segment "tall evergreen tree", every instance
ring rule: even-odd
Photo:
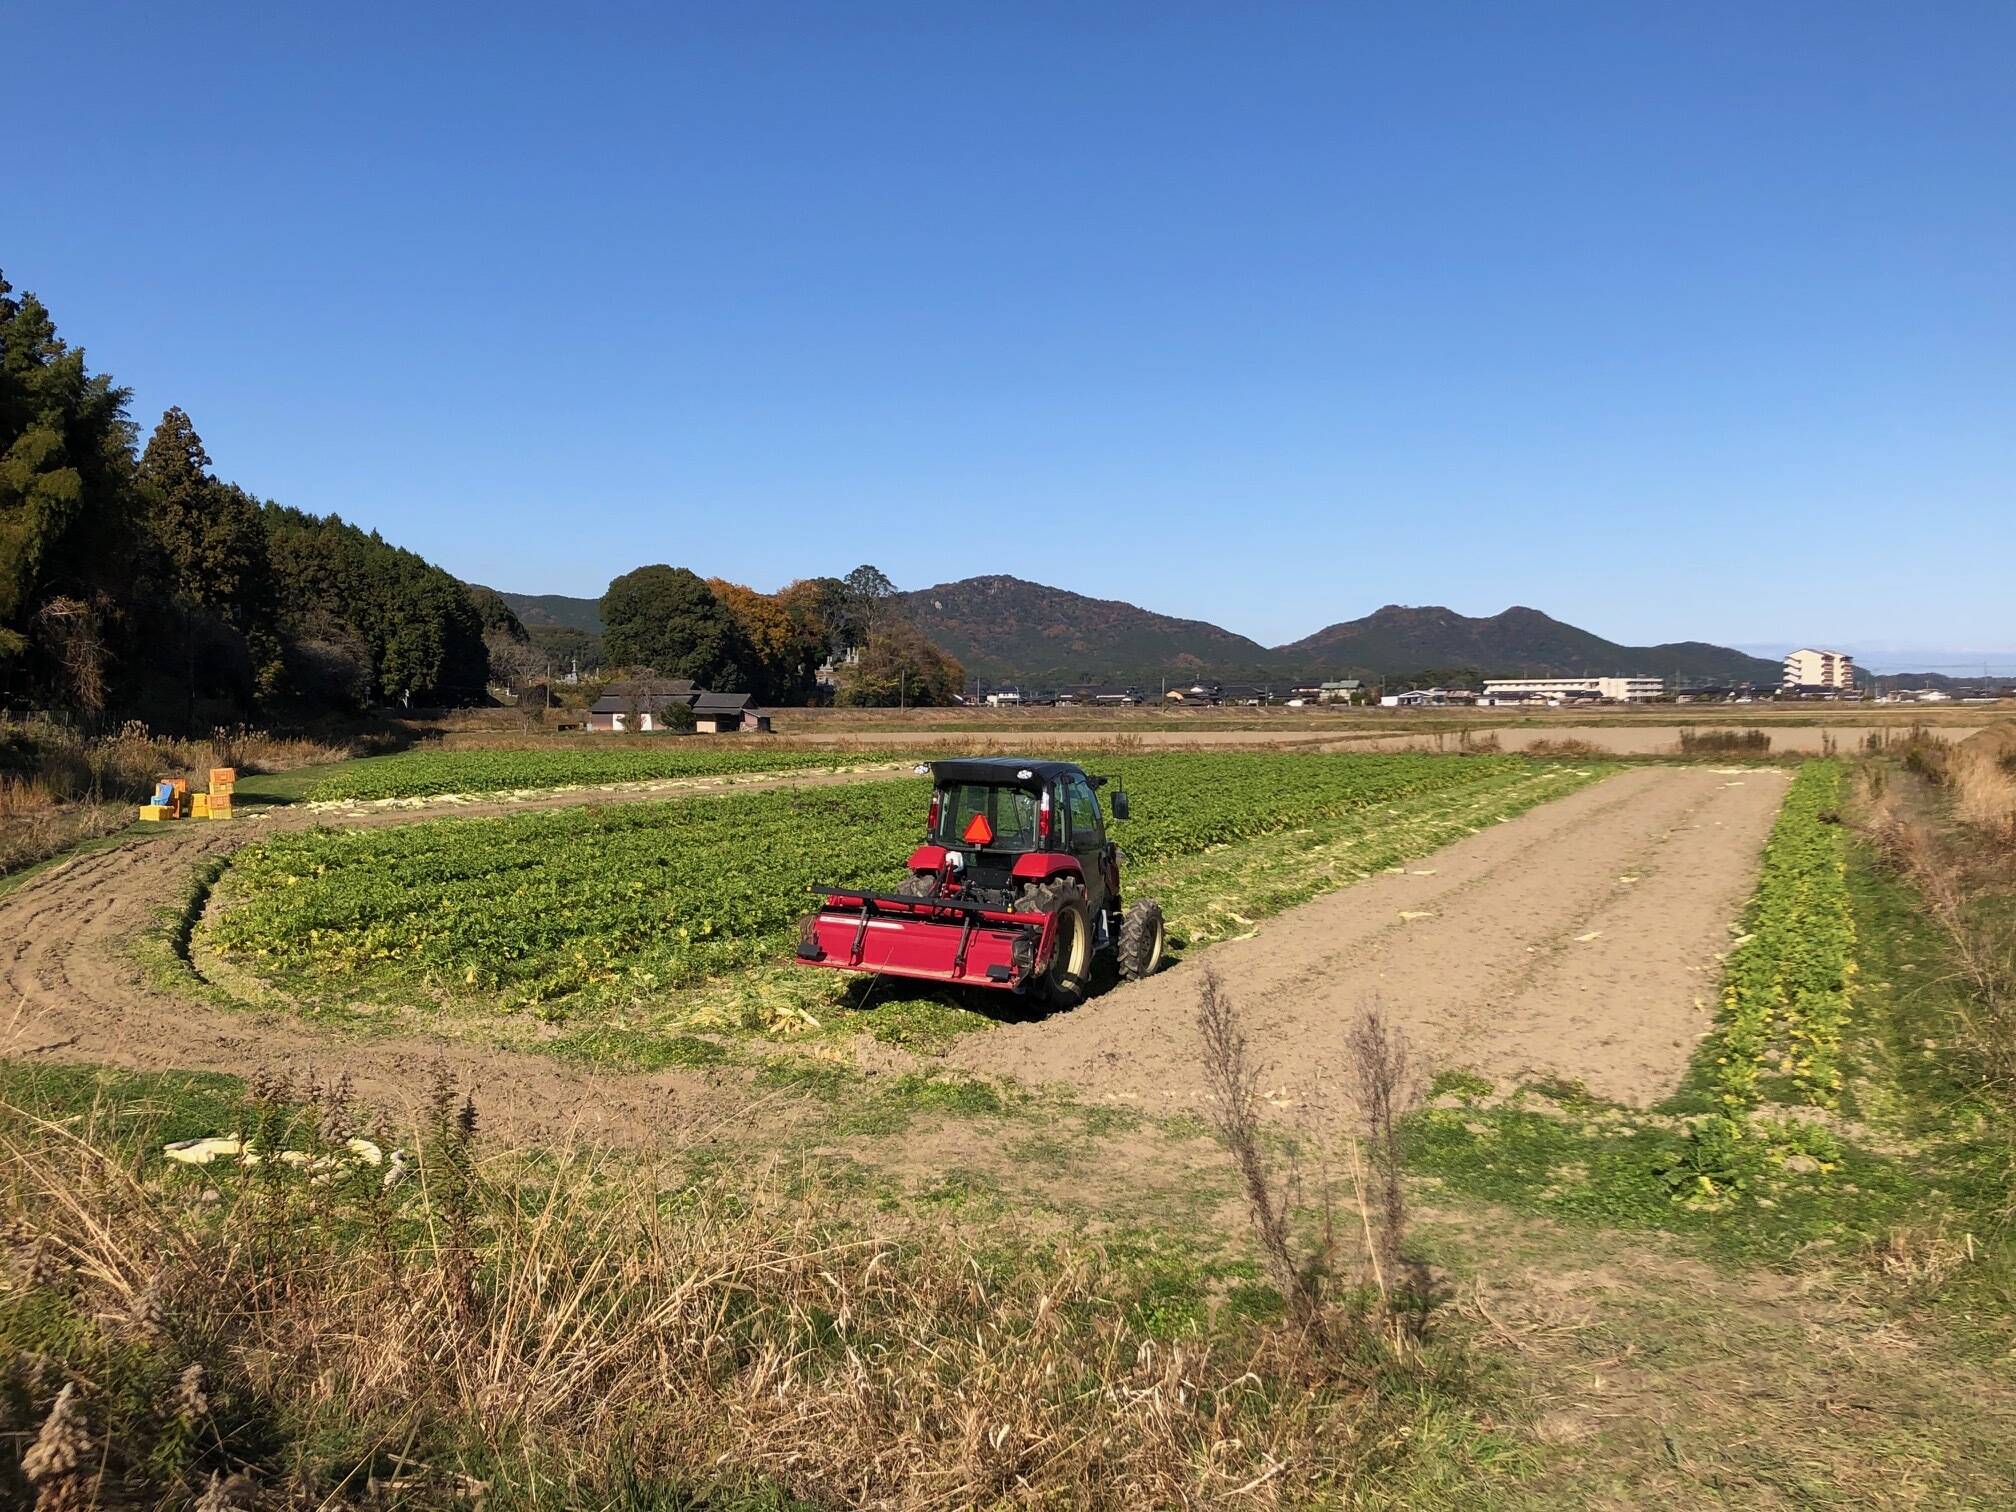
[[[221,483],[209,470],[211,461],[187,413],[175,406],[165,413],[141,456],[138,473],[141,495],[158,558],[165,567],[167,596],[181,615],[185,657],[191,661],[191,694],[197,692],[193,660],[219,627],[235,640],[253,685],[239,691],[266,696],[278,689],[282,670],[265,530],[256,501],[242,489]],[[206,679],[203,691],[218,691],[231,678],[219,675]]]
[[[123,629],[120,600],[130,581],[138,541],[131,492],[133,428],[126,415],[127,391],[86,369],[83,351],[63,344],[45,307],[32,294],[14,298],[12,287],[0,276],[0,679],[18,695],[74,703],[95,715],[104,705]]]

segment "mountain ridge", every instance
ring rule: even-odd
[[[1296,641],[1272,648],[1209,621],[1166,615],[1121,600],[1097,598],[1004,574],[990,574],[898,593],[894,600],[929,639],[960,660],[970,676],[992,682],[1134,682],[1145,686],[1164,677],[1273,682],[1302,677],[1373,677],[1469,668],[1484,676],[1641,675],[1776,685],[1779,662],[1697,639],[1636,647],[1615,642],[1521,604],[1484,618],[1461,615],[1445,606],[1384,605],[1361,618],[1334,622]],[[600,635],[599,599],[498,591],[538,644]]]
[[[1271,648],[1206,621],[1173,618],[1120,601],[1099,599],[997,573],[899,594],[898,601],[925,635],[962,661],[970,675],[1001,681],[1072,682],[1158,679],[1167,673],[1235,680],[1394,675],[1465,667],[1485,676],[1646,675],[1721,682],[1777,683],[1781,665],[1721,645],[1689,640],[1641,647],[1619,644],[1520,604],[1488,617],[1463,616],[1444,606],[1385,605],[1360,619],[1335,622],[1299,640]]]

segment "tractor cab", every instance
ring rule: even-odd
[[[1082,884],[1091,913],[1101,923],[1118,901],[1117,853],[1107,837],[1097,792],[1107,779],[1089,775],[1072,763],[1007,759],[946,760],[931,764],[934,786],[927,817],[925,844],[911,857],[912,886],[917,890],[983,898],[1009,907],[1025,889],[1070,876]]]

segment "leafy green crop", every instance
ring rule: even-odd
[[[1721,1015],[1712,1047],[1712,1082],[1719,1103],[1737,1112],[1759,1101],[1759,1078],[1773,1066],[1790,1078],[1801,1102],[1820,1107],[1835,1107],[1842,1080],[1837,1058],[1856,973],[1854,928],[1846,875],[1844,832],[1838,820],[1842,769],[1832,761],[1804,765],[1795,779],[1765,849],[1760,883],[1746,920],[1746,934],[1730,954]]]
[[[594,807],[483,819],[452,819],[382,830],[323,830],[278,836],[238,852],[227,881],[231,903],[211,925],[211,942],[238,963],[310,988],[422,990],[433,996],[501,995],[511,1003],[545,1003],[588,992],[651,998],[783,958],[814,883],[894,884],[923,827],[926,785],[914,779]],[[1442,793],[1455,802],[1537,768],[1515,758],[1184,754],[1091,763],[1124,774],[1136,817],[1115,828],[1138,880],[1163,863],[1220,846]]]
[[[651,747],[582,744],[560,749],[534,750],[413,751],[351,762],[311,786],[305,796],[309,801],[364,800],[492,792],[838,767],[859,763],[860,758],[772,746],[748,746],[676,741],[670,736],[663,745]]]

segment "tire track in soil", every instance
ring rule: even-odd
[[[1594,1093],[1643,1106],[1673,1089],[1711,1019],[1730,931],[1755,885],[1763,846],[1789,780],[1777,769],[1731,772],[1697,768],[1635,768],[1460,841],[1423,860],[1291,909],[1243,937],[1211,946],[1149,981],[1124,985],[1072,1012],[967,1038],[951,1050],[954,1064],[1035,1084],[1067,1083],[1085,1094],[1163,1114],[1202,1110],[1206,1099],[1194,1016],[1200,972],[1208,962],[1241,1008],[1254,1054],[1268,1067],[1267,1086],[1342,1108],[1351,1067],[1344,1040],[1358,1012],[1374,1002],[1408,1038],[1419,1073],[1459,1066],[1502,1078],[1553,1076],[1585,1082]]]

